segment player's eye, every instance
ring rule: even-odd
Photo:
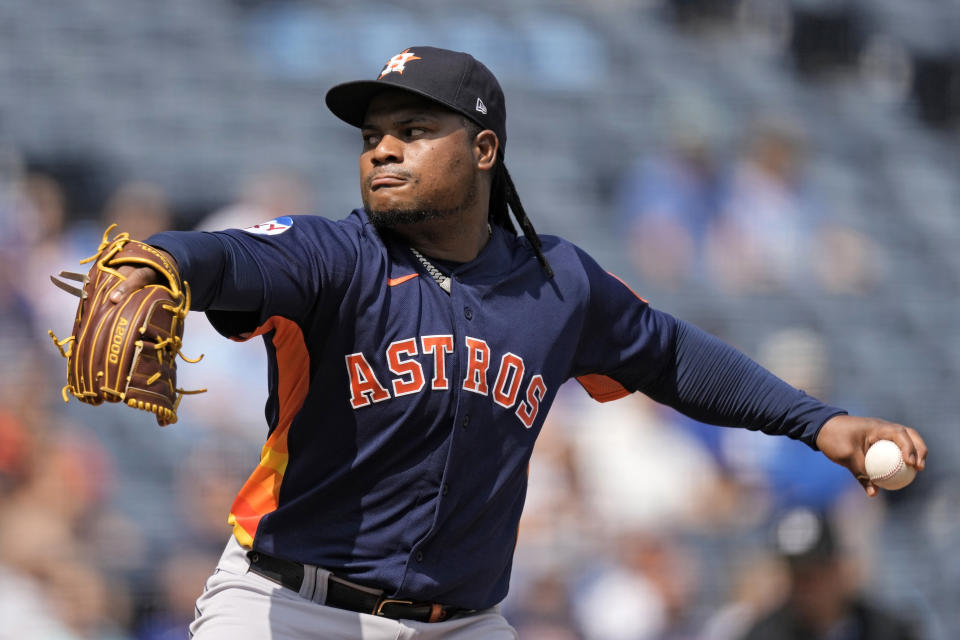
[[[408,127],[405,132],[407,137],[410,138],[420,137],[426,133],[426,129],[419,127]]]
[[[363,133],[363,142],[364,146],[370,148],[374,147],[378,144],[380,140],[380,136],[378,134],[370,133]]]

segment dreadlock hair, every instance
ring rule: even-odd
[[[489,214],[489,219],[491,223],[504,228],[516,235],[517,231],[509,215],[509,211],[513,211],[513,215],[534,251],[537,258],[548,278],[553,278],[554,273],[542,250],[542,243],[524,209],[511,177],[505,165],[502,149],[498,150],[496,164],[493,171],[490,197]],[[479,124],[465,117],[464,119],[469,139],[473,140],[482,130]]]
[[[493,223],[501,226],[516,234],[516,229],[507,214],[508,206],[513,215],[534,251],[537,258],[548,278],[552,278],[554,273],[542,250],[542,243],[524,209],[511,177],[504,162],[502,155],[498,153],[498,160],[494,170],[493,184],[491,190],[490,216]]]

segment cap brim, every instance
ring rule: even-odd
[[[457,106],[438,99],[422,91],[389,82],[370,80],[362,80],[343,83],[332,87],[325,96],[325,102],[332,113],[342,120],[356,127],[361,127],[370,103],[378,94],[390,90],[396,90],[418,95],[468,117],[474,121],[474,117]]]
[[[332,87],[326,94],[325,101],[331,112],[342,120],[356,127],[362,126],[365,115],[370,102],[379,93],[388,88],[385,83],[366,80],[343,83]]]

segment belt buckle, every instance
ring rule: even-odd
[[[409,600],[391,599],[386,598],[379,601],[374,611],[373,610],[373,615],[384,617],[386,617],[382,610],[385,605],[392,604],[413,605],[413,601]]]

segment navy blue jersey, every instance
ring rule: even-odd
[[[380,237],[361,209],[340,222],[310,216],[284,217],[244,231],[161,233],[148,241],[173,255],[193,292],[193,308],[205,311],[218,331],[237,340],[262,335],[269,354],[268,436],[259,464],[236,499],[229,518],[240,543],[269,554],[327,568],[344,578],[382,588],[392,596],[480,609],[504,598],[527,484],[528,461],[547,412],[562,382],[575,377],[597,400],[609,400],[640,390],[699,419],[789,435],[813,445],[817,429],[837,411],[786,385],[726,345],[653,308],[569,241],[543,235],[543,249],[556,275],[548,280],[526,240],[497,227],[476,260],[454,267],[451,293],[442,290],[404,244]]]

